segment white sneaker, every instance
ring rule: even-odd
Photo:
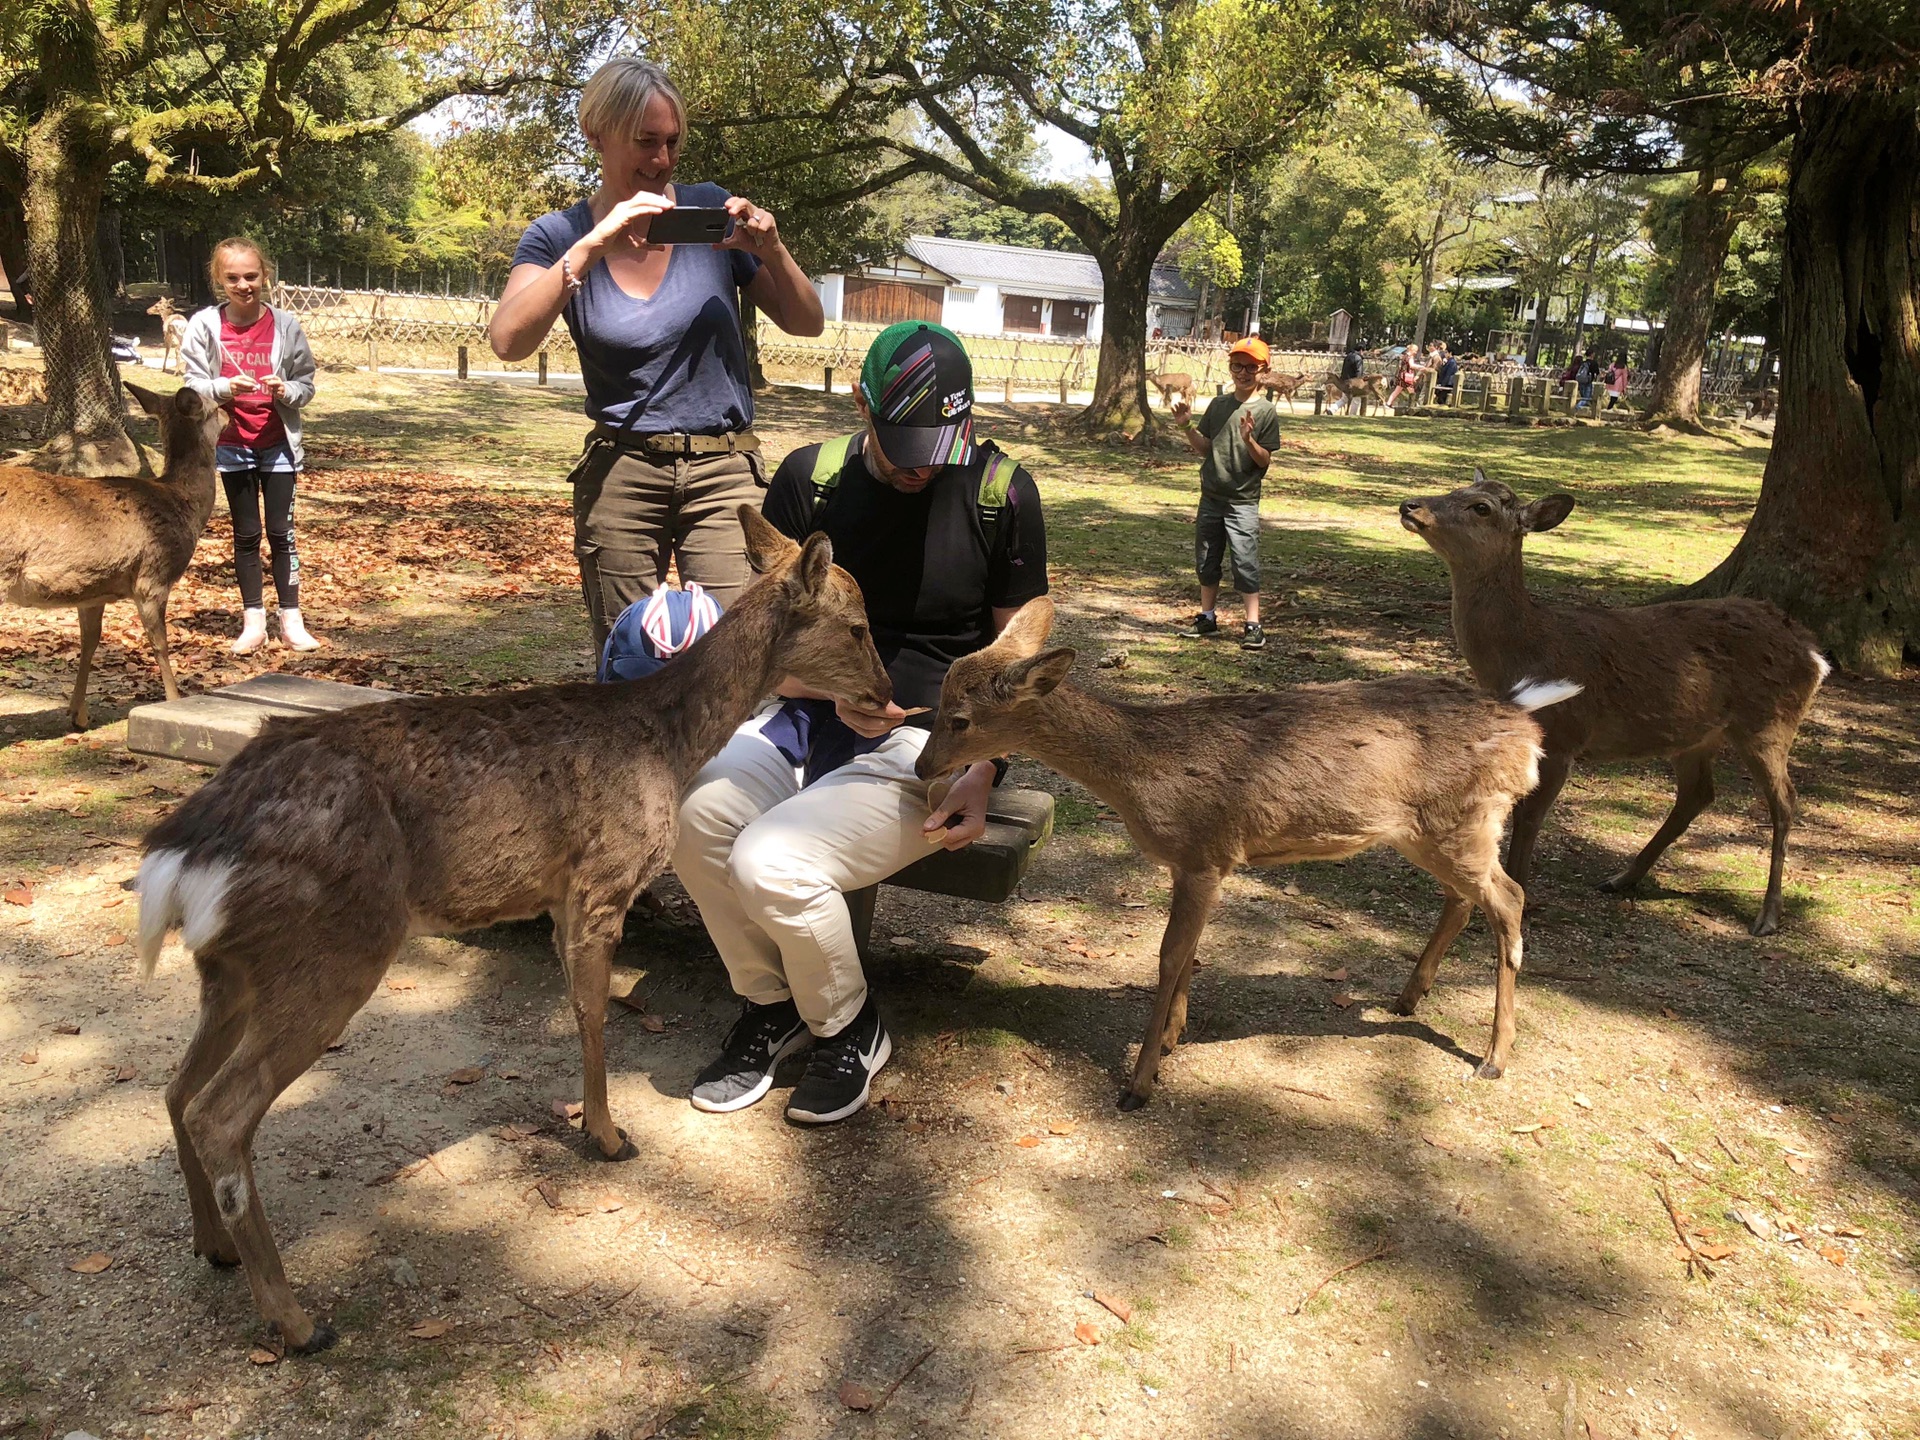
[[[281,637],[284,643],[296,651],[313,651],[319,649],[321,642],[305,629],[298,607],[280,611]]]
[[[258,651],[265,644],[267,637],[265,608],[246,608],[243,612],[243,626],[241,634],[232,645],[232,653],[242,656],[250,655]]]

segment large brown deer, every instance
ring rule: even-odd
[[[1194,379],[1190,373],[1163,370],[1147,377],[1148,381],[1160,392],[1163,406],[1171,406],[1176,395],[1180,396],[1191,406],[1195,392]]]
[[[1304,373],[1296,374],[1279,373],[1268,369],[1261,369],[1255,377],[1256,388],[1263,390],[1270,403],[1277,397],[1285,400],[1291,411],[1294,407],[1295,394],[1307,378]]]
[[[145,313],[161,318],[163,334],[163,357],[160,369],[165,374],[173,357],[180,355],[187,327],[187,317],[177,312],[171,296],[163,294]]]
[[[609,1113],[602,1040],[611,962],[629,904],[672,855],[680,800],[689,782],[784,675],[863,705],[884,707],[892,688],[869,634],[858,584],[833,564],[825,535],[797,546],[743,505],[749,558],[764,575],[692,650],[651,677],[622,683],[553,685],[477,697],[415,698],[318,717],[270,721],[256,740],[149,834],[139,876],[141,965],[150,974],[167,932],[177,928],[201,975],[200,1022],[166,1094],[192,1213],[195,1251],[218,1264],[243,1263],[257,1308],[295,1351],[319,1351],[336,1337],[302,1310],[288,1286],[257,1189],[250,1154],[256,1128],[277,1096],[309,1067],[367,1000],[409,935],[451,932],[550,914],[583,1049],[583,1120],[591,1152],[616,1161],[637,1153]]]
[[[155,653],[167,700],[178,699],[179,689],[169,658],[166,614],[172,588],[184,573],[215,504],[215,444],[226,418],[221,408],[186,387],[165,397],[124,382],[124,387],[160,424],[165,461],[159,477],[78,478],[57,476],[19,466],[0,466],[0,595],[10,603],[36,608],[77,608],[82,635],[78,670],[68,709],[74,729],[86,729],[88,678],[107,602],[131,599]]]
[[[1528,712],[1564,699],[1575,688],[1556,683],[1520,685],[1510,701],[1484,698],[1461,683],[1426,675],[1297,687],[1154,706],[1110,702],[1063,684],[1077,653],[1069,648],[1044,649],[1054,612],[1044,597],[1024,605],[992,647],[956,661],[947,674],[931,737],[916,767],[923,778],[942,776],[968,763],[1018,750],[1081,783],[1118,812],[1141,853],[1172,871],[1172,905],[1162,942],[1156,1003],[1121,1108],[1145,1105],[1163,1053],[1171,1053],[1185,1026],[1189,983],[1198,943],[1222,883],[1235,868],[1343,858],[1386,844],[1437,879],[1446,893],[1442,914],[1394,1009],[1411,1015],[1476,904],[1484,909],[1497,938],[1499,962],[1492,1041],[1478,1076],[1500,1078],[1514,1037],[1515,984],[1521,966],[1523,893],[1498,865],[1499,836],[1512,804],[1535,785],[1541,731]]]
[[[1782,921],[1782,879],[1796,800],[1787,760],[1798,729],[1830,667],[1812,634],[1767,602],[1739,598],[1678,601],[1625,609],[1541,602],[1526,591],[1521,553],[1526,535],[1556,528],[1575,507],[1574,497],[1559,493],[1526,503],[1476,469],[1474,483],[1444,495],[1403,502],[1402,525],[1425,540],[1444,559],[1451,574],[1453,628],[1460,648],[1481,687],[1497,695],[1525,674],[1562,675],[1584,686],[1582,695],[1542,718],[1547,750],[1538,787],[1516,808],[1506,868],[1522,885],[1528,881],[1537,834],[1576,760],[1670,759],[1676,770],[1677,796],[1670,815],[1634,860],[1600,888],[1629,893],[1714,797],[1713,758],[1728,743],[1740,754],[1770,808],[1772,851],[1767,893],[1751,933],[1772,934]]]

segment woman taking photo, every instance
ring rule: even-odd
[[[248,238],[223,239],[213,251],[208,272],[213,291],[225,301],[192,315],[180,344],[185,383],[229,411],[229,421],[217,440],[216,458],[232,521],[235,565],[243,603],[242,629],[232,648],[240,656],[257,652],[267,640],[260,548],[263,526],[270,550],[283,642],[295,650],[312,651],[320,645],[303,624],[299,601],[299,567],[293,521],[294,487],[303,463],[300,411],[314,398],[316,363],[297,317],[265,303],[273,284],[272,266],[259,245]]]
[[[519,360],[534,354],[562,315],[579,354],[593,429],[573,476],[576,551],[598,656],[610,626],[628,604],[653,592],[673,557],[683,582],[699,582],[725,609],[751,579],[735,509],[742,502],[758,504],[767,479],[758,440],[752,433],[753,403],[739,316],[741,290],[785,332],[817,336],[825,326],[818,294],[781,242],[773,215],[715,184],[673,182],[686,127],[684,102],[660,67],[626,56],[601,66],[583,90],[579,118],[582,130],[601,161],[601,185],[589,199],[536,220],[521,239],[505,291],[490,324],[490,344],[500,359]],[[677,206],[724,208],[732,222],[717,244],[648,244],[652,220]]]

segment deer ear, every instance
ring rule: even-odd
[[[817,596],[825,589],[833,562],[833,553],[831,539],[821,531],[810,535],[802,548],[796,571],[798,581],[809,596]]]
[[[1483,470],[1478,466],[1476,466],[1473,473],[1473,484],[1478,485],[1484,485],[1488,482]]]
[[[1017,703],[1039,699],[1052,692],[1068,675],[1077,657],[1077,652],[1071,648],[1059,647],[1015,662],[1003,674],[1001,684],[1008,700]]]
[[[1565,520],[1575,507],[1574,497],[1563,493],[1546,496],[1523,507],[1521,511],[1522,530],[1532,533],[1551,530]]]
[[[132,396],[146,414],[156,419],[163,419],[171,413],[174,407],[174,396],[168,395],[164,396],[128,381],[122,380],[122,388]]]
[[[745,537],[747,558],[752,569],[758,574],[766,574],[782,562],[799,553],[799,546],[772,526],[753,505],[743,503],[737,509]]]
[[[1048,638],[1054,618],[1053,604],[1048,597],[1042,596],[1028,602],[1019,609],[995,641],[995,646],[1017,658],[1024,659],[1036,654]]]

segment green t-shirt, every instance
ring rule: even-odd
[[[1203,496],[1234,503],[1259,502],[1265,470],[1255,465],[1241,431],[1241,411],[1245,409],[1254,417],[1254,439],[1269,452],[1277,446],[1280,434],[1278,414],[1272,403],[1257,394],[1244,402],[1229,394],[1213,398],[1196,427],[1212,444],[1201,462],[1201,489]]]

